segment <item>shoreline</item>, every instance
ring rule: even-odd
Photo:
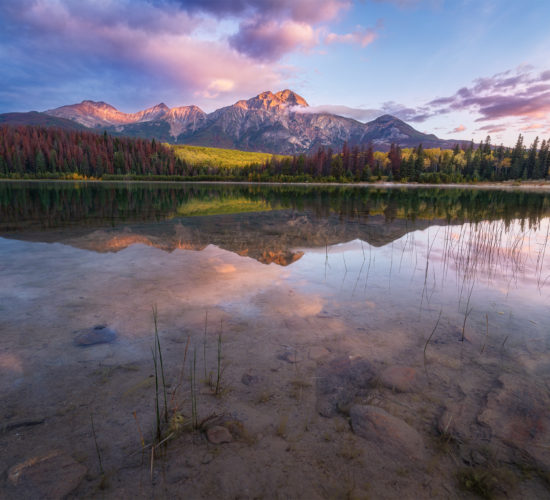
[[[478,183],[443,183],[439,184],[429,183],[407,183],[385,182],[359,182],[355,183],[319,182],[282,182],[276,181],[272,182],[266,181],[211,181],[199,180],[195,181],[189,180],[166,180],[116,179],[112,180],[92,179],[43,179],[39,178],[29,179],[22,179],[0,178],[0,182],[38,182],[43,183],[47,182],[74,183],[126,183],[174,184],[254,185],[269,186],[332,187],[377,188],[427,188],[460,189],[520,190],[527,191],[533,190],[540,191],[550,191],[550,181],[522,181],[518,184],[514,181]]]

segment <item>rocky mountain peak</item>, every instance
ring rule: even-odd
[[[248,110],[262,110],[279,111],[296,106],[308,107],[307,101],[300,96],[289,89],[285,89],[274,94],[270,91],[266,91],[261,93],[255,97],[245,101],[239,101],[234,105],[237,107]]]
[[[297,106],[308,107],[307,101],[302,97],[289,89],[285,89],[276,93],[274,96],[289,106]]]
[[[378,117],[374,120],[373,119],[373,123],[386,124],[402,122],[400,120],[394,116],[387,114],[385,114]]]
[[[77,107],[76,106],[84,107],[101,108],[99,109],[105,108],[109,109],[116,110],[113,106],[103,101],[84,100],[79,104],[73,106]]]
[[[195,105],[170,108],[162,102],[148,109],[134,113],[125,113],[104,102],[87,101],[46,111],[46,115],[74,122],[93,129],[104,129],[120,134],[147,138],[154,137],[165,142],[210,146],[282,154],[298,154],[315,150],[322,146],[338,150],[345,144],[366,146],[371,144],[378,150],[388,150],[392,143],[405,147],[415,147],[421,143],[426,147],[454,147],[457,141],[441,140],[434,135],[418,131],[397,117],[385,114],[366,124],[328,112],[316,112],[315,108],[309,108],[309,112],[297,112],[308,108],[308,103],[304,98],[289,89],[274,92],[267,90],[256,96],[216,110],[207,114]],[[9,118],[21,124],[22,117]],[[27,119],[36,121],[36,116]]]

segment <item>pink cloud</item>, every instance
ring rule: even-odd
[[[474,81],[474,85],[470,88],[461,88],[452,96],[435,99],[428,103],[434,113],[444,113],[459,110],[474,110],[481,114],[477,121],[489,120],[506,117],[545,117],[550,111],[550,86],[543,83],[547,71],[535,77],[530,69],[510,77],[510,71],[497,74],[489,78],[480,78]]]
[[[260,60],[277,60],[285,54],[298,48],[311,48],[317,43],[315,33],[312,27],[306,23],[289,20],[281,21],[256,19],[241,23],[239,32],[229,38],[231,46],[241,53]]]
[[[365,47],[373,42],[378,36],[376,29],[358,26],[352,33],[342,34],[329,33],[324,39],[325,43],[330,44],[337,43],[356,44]],[[378,29],[380,27],[380,23],[377,26]]]
[[[489,125],[481,127],[476,131],[482,131],[490,133],[497,133],[506,132],[507,130],[506,126],[500,125]]]
[[[541,123],[532,123],[522,127],[522,130],[526,131],[533,130],[541,129],[545,127],[545,125]]]
[[[466,128],[463,124],[459,125],[459,126],[452,130],[452,133],[458,133],[462,132],[466,130]]]
[[[164,83],[179,88],[183,97],[188,94],[197,95],[211,100],[223,95],[225,104],[228,98],[256,93],[260,90],[278,87],[284,76],[285,69],[275,64],[265,65],[235,50],[223,41],[202,40],[190,35],[204,22],[183,11],[164,11],[145,1],[139,0],[132,4],[105,1],[108,5],[118,5],[118,21],[104,21],[105,14],[92,2],[82,1],[79,5],[83,8],[75,8],[74,2],[34,2],[17,13],[19,21],[41,36],[36,42],[31,42],[30,48],[55,61],[57,54],[63,54],[64,62],[75,61],[75,68],[83,64],[98,65],[98,72],[104,72],[105,68],[116,67],[121,74],[131,71],[141,74],[154,75]],[[303,39],[309,38],[309,26],[296,23],[287,23],[283,28],[284,38],[291,44],[292,37],[303,28]],[[147,24],[143,14],[134,17],[131,12],[142,9],[152,21]],[[123,11],[123,5],[127,7],[128,11]]]

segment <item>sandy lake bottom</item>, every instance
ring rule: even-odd
[[[550,249],[546,250],[550,223],[548,215],[528,224],[516,218],[447,223],[439,218],[409,223],[375,214],[359,220],[330,211],[322,216],[305,207],[279,210],[177,217],[156,221],[124,221],[106,225],[4,231],[0,240],[0,442],[1,496],[8,498],[305,498],[550,498]],[[159,343],[165,380],[166,404],[158,351]],[[157,435],[157,398],[162,436]],[[157,310],[157,345],[153,309]]]

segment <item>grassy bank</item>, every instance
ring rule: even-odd
[[[195,165],[225,168],[243,167],[255,164],[262,164],[269,160],[274,156],[280,159],[285,157],[280,155],[274,155],[266,153],[241,151],[237,150],[208,147],[181,145],[171,145],[177,158],[184,160],[188,165]]]

